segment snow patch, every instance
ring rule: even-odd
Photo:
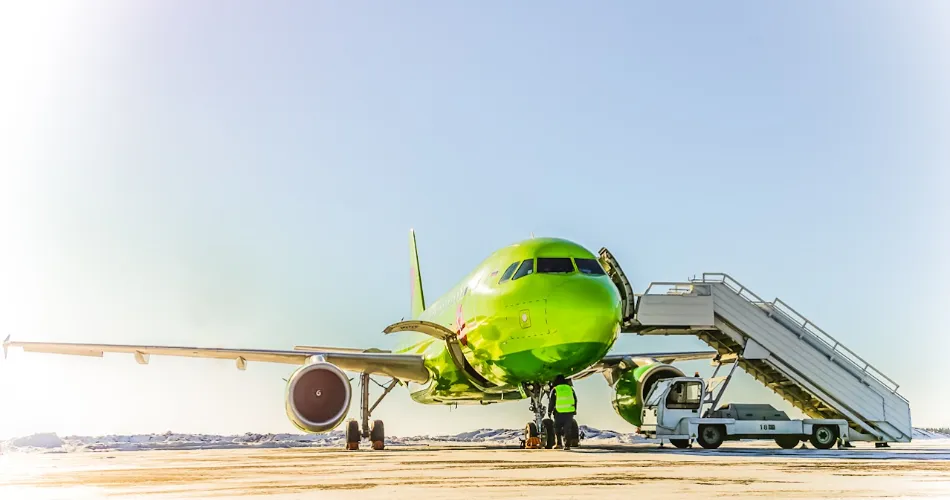
[[[214,435],[177,433],[91,436],[72,436],[60,437],[53,433],[41,433],[0,442],[0,451],[38,453],[53,453],[95,451],[193,450],[206,449],[261,448],[342,447],[344,439],[343,431],[334,431],[326,434],[248,433],[237,435]],[[480,443],[500,445],[518,445],[523,436],[523,429],[492,429],[485,428],[451,435],[400,437],[387,437],[387,444],[397,446],[429,444]],[[580,425],[582,443],[597,445],[649,443],[654,442],[634,433],[623,433]],[[913,440],[950,440],[950,435],[923,429],[914,429]]]
[[[912,438],[913,440],[936,439],[950,439],[950,434],[923,429],[913,428]]]
[[[7,442],[5,447],[9,447],[21,449],[53,449],[62,447],[65,443],[54,433],[40,433],[32,435],[16,438]]]

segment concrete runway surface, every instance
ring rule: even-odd
[[[921,441],[880,451],[864,445],[850,451],[781,450],[769,444],[728,443],[719,450],[658,450],[655,445],[584,447],[567,452],[555,450],[525,450],[497,447],[431,445],[352,452],[326,448],[197,450],[191,451],[99,452],[47,454],[12,453],[0,456],[0,500],[120,498],[176,499],[185,498],[265,498],[275,500],[295,498],[392,499],[450,498],[463,500],[497,498],[675,498],[720,497],[820,499],[843,498],[950,498],[950,443]]]

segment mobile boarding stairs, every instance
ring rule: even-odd
[[[708,273],[687,282],[654,282],[641,294],[636,294],[614,258],[607,249],[601,249],[601,260],[608,274],[622,292],[624,313],[623,331],[643,335],[695,335],[725,357],[734,358],[742,369],[813,419],[843,419],[848,422],[850,441],[909,442],[913,436],[909,402],[897,392],[897,384],[778,298],[767,302],[725,273]]]

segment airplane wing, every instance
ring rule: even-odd
[[[639,360],[650,360],[651,362],[670,363],[681,361],[685,361],[709,359],[715,358],[719,353],[716,351],[690,351],[688,352],[641,353],[635,354],[622,354],[608,355],[603,358],[600,363],[610,366],[618,364],[628,358],[636,362]]]
[[[148,364],[150,355],[224,359],[235,360],[238,369],[245,369],[247,361],[255,361],[301,365],[306,364],[311,356],[322,356],[326,361],[346,370],[355,372],[384,374],[397,379],[406,381],[425,382],[430,378],[422,356],[409,354],[398,354],[372,349],[368,350],[298,347],[291,351],[170,346],[27,342],[11,341],[8,336],[3,343],[4,358],[10,347],[20,347],[26,352],[32,352],[101,357],[106,353],[116,353],[133,354],[138,364]]]
[[[583,371],[570,378],[576,380],[581,379],[593,374],[603,372],[621,365],[632,367],[656,363],[671,363],[679,361],[686,361],[708,359],[713,359],[720,355],[717,351],[690,351],[684,352],[639,353],[633,354],[613,354],[602,357],[602,360]]]

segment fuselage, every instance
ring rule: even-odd
[[[547,383],[560,374],[567,376],[577,373],[600,360],[612,346],[620,330],[621,302],[619,291],[603,270],[594,254],[578,244],[563,239],[537,238],[523,241],[496,251],[447,293],[432,303],[415,318],[438,324],[454,332],[465,359],[462,367],[453,359],[446,342],[420,334],[410,335],[401,351],[423,354],[432,377],[427,384],[410,385],[411,396],[419,402],[442,403],[521,399],[523,383]]]

